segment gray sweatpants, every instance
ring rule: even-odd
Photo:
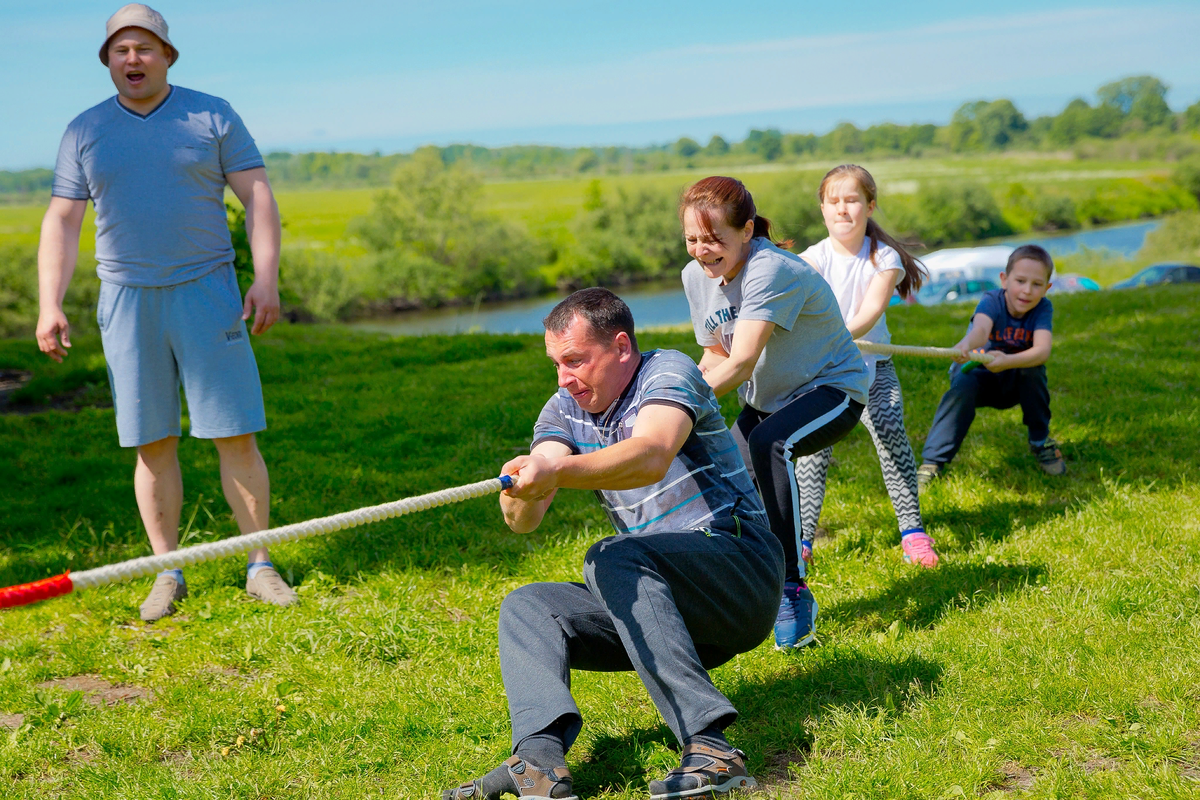
[[[565,746],[570,747],[582,727],[582,716],[570,693],[570,669],[597,671],[636,670],[661,715],[680,742],[715,723],[724,728],[736,718],[737,710],[713,684],[706,671],[758,646],[772,629],[782,591],[783,555],[777,539],[767,528],[725,517],[703,530],[630,533],[608,537],[591,546],[584,560],[584,583],[534,583],[511,592],[502,603],[499,621],[499,650],[503,680],[509,703],[514,750],[524,738],[566,718]]]

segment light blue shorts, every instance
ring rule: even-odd
[[[198,438],[223,438],[261,431],[266,427],[261,385],[246,326],[241,319],[242,303],[232,265],[225,265],[195,280],[169,287],[132,287],[102,281],[97,312],[116,415],[120,446],[134,447],[181,434],[181,406],[179,390],[181,383],[188,403],[191,435]]]

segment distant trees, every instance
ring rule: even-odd
[[[976,101],[964,104],[955,112],[948,127],[947,136],[951,149],[956,152],[976,150],[999,150],[1008,146],[1029,127],[1026,119],[1008,99],[1001,99],[993,101]]]
[[[458,143],[436,149],[446,166],[462,165],[485,178],[519,178],[548,175],[604,176],[685,168],[710,168],[715,171],[753,163],[793,162],[816,159],[828,161],[946,153],[996,152],[1010,149],[1055,150],[1070,148],[1083,157],[1184,159],[1198,151],[1195,135],[1200,133],[1200,101],[1176,114],[1166,103],[1167,85],[1153,76],[1139,75],[1107,83],[1097,89],[1094,100],[1074,97],[1059,114],[1029,119],[1008,99],[974,100],[961,105],[946,125],[881,123],[862,128],[845,121],[823,134],[786,132],[773,128],[751,130],[743,140],[733,142],[714,134],[704,145],[687,135],[670,143],[641,147],[560,147],[525,145],[492,148]],[[266,155],[267,168],[275,186],[387,186],[396,170],[414,158],[413,154],[302,153],[296,154],[276,152]],[[33,195],[45,196],[53,178],[50,169],[0,172],[0,196],[18,200]],[[1132,146],[1122,146],[1125,136]]]
[[[1167,88],[1159,79],[1146,75],[1127,78],[1103,85],[1097,91],[1097,95],[1102,105],[1109,106],[1117,110],[1124,117],[1139,121],[1148,126],[1162,125],[1172,114],[1165,100]]]

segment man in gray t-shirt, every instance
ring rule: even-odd
[[[690,357],[671,350],[639,352],[628,307],[608,290],[593,288],[571,294],[546,317],[546,352],[557,368],[559,391],[549,399],[537,421],[530,455],[510,460],[501,470],[516,481],[500,498],[506,524],[518,534],[537,529],[560,487],[595,491],[617,533],[592,545],[583,562],[583,583],[534,583],[515,590],[502,602],[499,623],[500,664],[512,722],[513,756],[493,771],[442,796],[453,800],[514,794],[568,797],[571,779],[564,756],[581,729],[583,719],[570,693],[570,670],[635,670],[662,716],[685,749],[681,768],[649,784],[652,798],[753,786],[740,752],[731,747],[722,733],[738,712],[710,681],[707,670],[757,646],[772,628],[782,589],[783,554],[712,392]]]
[[[186,392],[192,436],[213,439],[219,454],[222,484],[240,529],[246,532],[269,528],[269,476],[253,435],[266,427],[259,378],[245,323],[254,311],[253,333],[264,333],[278,318],[279,215],[260,154],[240,118],[224,100],[167,83],[167,71],[179,56],[159,12],[137,3],[123,7],[109,19],[100,57],[119,93],[73,119],[62,139],[39,248],[40,312],[36,335],[41,350],[60,363],[71,344],[62,302],[76,263],[79,237],[88,200],[96,210],[96,255],[101,286],[97,315],[112,388],[120,445],[138,449],[134,483],[139,510],[156,555],[176,549],[183,490],[176,446],[181,433],[179,386]],[[224,201],[227,184],[243,204],[256,278],[243,299],[237,288]],[[262,601],[288,606],[297,599],[272,565],[264,548],[250,553],[246,591]],[[161,573],[140,612],[143,620],[152,621],[175,612],[175,602],[188,594],[181,569]]]

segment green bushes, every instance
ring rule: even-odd
[[[35,247],[15,245],[0,246],[0,338],[17,337],[33,337],[37,322],[39,309],[38,293],[37,253]],[[94,259],[81,256],[63,304],[64,310],[73,330],[89,330],[95,327],[94,316],[100,281],[96,278]]]
[[[896,232],[908,237],[917,238],[927,247],[938,247],[953,243],[968,242],[1012,234],[1014,230],[1005,219],[996,200],[987,188],[978,184],[965,183],[956,185],[940,184],[921,187],[915,195],[896,199],[890,203],[889,219]]]
[[[538,288],[535,268],[546,259],[539,246],[519,227],[488,215],[481,210],[481,178],[462,164],[445,165],[437,148],[424,148],[396,170],[393,189],[380,193],[371,214],[355,223],[352,231],[376,257],[375,274],[379,290],[401,291],[399,297],[414,303],[434,305],[481,296],[492,298],[519,295]]]
[[[1178,260],[1200,265],[1200,211],[1190,210],[1170,216],[1155,230],[1148,234],[1146,241],[1139,255],[1146,260],[1155,261]]]
[[[1152,178],[1147,181],[1131,179],[1117,179],[1095,188],[1079,202],[1077,214],[1085,224],[1098,225],[1114,222],[1158,216],[1175,211],[1197,208],[1197,200],[1183,188],[1167,180]]]
[[[568,247],[553,268],[559,288],[570,289],[600,284],[619,284],[663,278],[676,273],[689,259],[682,241],[677,214],[678,197],[674,193],[643,188],[632,192],[619,188],[615,197],[605,197],[599,180],[589,184],[585,209],[573,226],[576,242]]]

